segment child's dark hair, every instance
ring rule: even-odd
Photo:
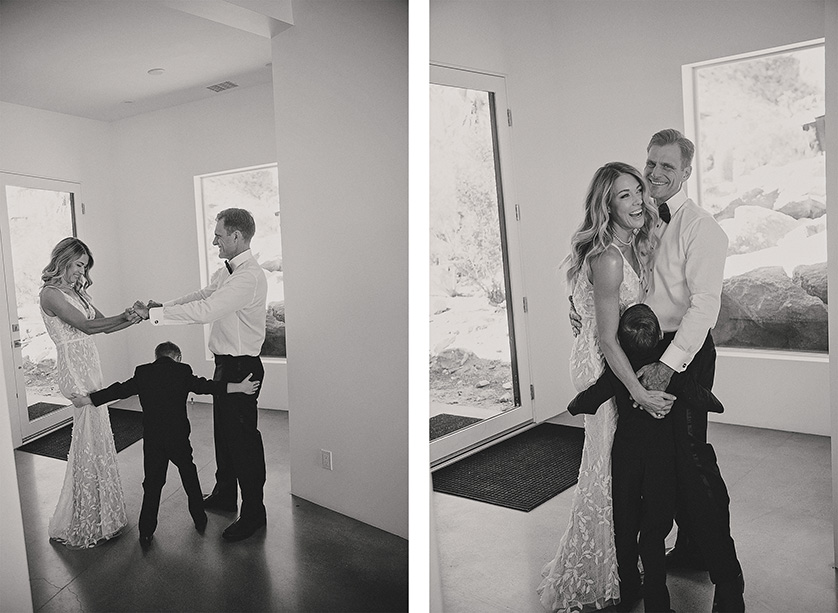
[[[658,319],[650,307],[645,304],[635,304],[625,310],[619,321],[618,338],[620,343],[627,355],[640,355],[647,354],[655,348],[660,339],[660,327]]]
[[[181,357],[181,350],[177,345],[170,341],[165,341],[157,346],[155,349],[155,357],[158,358],[165,356],[175,360]]]

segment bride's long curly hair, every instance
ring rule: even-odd
[[[571,239],[571,251],[563,263],[567,265],[567,280],[570,288],[579,272],[590,273],[590,264],[593,258],[605,251],[614,242],[614,233],[610,218],[609,204],[611,200],[614,183],[622,175],[629,175],[635,178],[641,187],[645,220],[643,226],[636,232],[635,241],[639,256],[645,260],[650,256],[654,246],[654,237],[652,230],[658,222],[658,212],[650,197],[647,183],[640,171],[628,164],[621,162],[610,162],[597,170],[588,188],[585,200],[585,215],[583,221]]]
[[[44,286],[52,286],[57,285],[71,263],[84,255],[88,255],[88,264],[83,275],[78,281],[75,289],[83,295],[86,294],[86,289],[91,286],[93,282],[89,275],[94,263],[93,255],[88,246],[78,238],[68,237],[63,239],[53,248],[49,262],[42,272],[41,278]]]

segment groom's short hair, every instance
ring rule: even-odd
[[[636,356],[640,357],[650,354],[656,347],[661,337],[661,331],[658,319],[652,310],[648,305],[640,303],[627,308],[620,319],[618,331],[618,338],[623,349],[628,356]]]
[[[155,349],[155,357],[159,359],[164,356],[176,360],[181,357],[181,350],[177,345],[170,341],[166,341],[159,344]]]
[[[254,219],[250,212],[244,209],[236,208],[229,208],[221,211],[217,214],[216,221],[221,221],[228,233],[237,230],[241,233],[245,240],[250,241],[255,234],[256,228]]]
[[[685,168],[691,166],[695,150],[695,147],[691,140],[686,137],[679,131],[675,129],[665,129],[653,134],[647,147],[647,152],[654,146],[664,146],[674,144],[678,146],[681,152],[682,166]]]

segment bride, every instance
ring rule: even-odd
[[[658,218],[657,211],[649,199],[646,183],[640,172],[628,164],[612,162],[597,170],[586,194],[584,221],[572,237],[567,276],[571,302],[581,318],[581,330],[575,339],[570,358],[571,377],[577,392],[586,389],[602,374],[606,360],[639,405],[652,409],[661,408],[668,403],[666,393],[647,390],[639,383],[617,339],[619,316],[629,306],[642,301],[647,285],[645,270],[653,248],[652,232]],[[570,519],[554,559],[545,566],[538,590],[543,607],[551,611],[590,611],[617,604],[621,598],[613,529],[611,483],[611,448],[616,427],[617,411],[613,397],[593,415],[585,415],[585,437],[578,481],[573,495]]]
[[[102,332],[108,333],[123,329],[142,320],[130,309],[113,317],[104,317],[93,304],[86,290],[92,283],[89,272],[93,265],[93,257],[88,247],[79,239],[71,237],[62,240],[53,248],[49,264],[43,269],[40,305],[46,328],[57,349],[57,373],[59,389],[67,399],[103,388],[103,384],[98,352],[91,335]],[[49,537],[71,548],[88,548],[119,535],[127,524],[125,505],[118,469],[116,453],[107,406],[97,407],[89,405],[74,409],[72,436],[63,486],[56,509],[49,522]]]

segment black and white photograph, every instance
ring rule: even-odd
[[[134,611],[408,611],[408,602],[408,115],[408,6],[405,0],[1,0],[0,13],[0,241],[4,292],[0,307],[0,403],[5,410],[0,430],[3,517],[0,610],[5,612]]]
[[[827,1],[536,1],[512,2],[431,0],[429,23],[429,300],[430,580],[431,610],[448,612],[711,611],[836,611],[834,475],[831,439],[836,423],[838,370],[828,351],[838,343],[828,293],[835,299],[836,220],[826,210],[838,195],[834,149],[836,96],[838,5]]]
[[[838,359],[838,310],[838,217],[827,208],[838,200],[837,125],[838,93],[838,0],[0,0],[0,409],[0,519],[0,613],[138,612],[603,613],[838,612],[838,452]]]

